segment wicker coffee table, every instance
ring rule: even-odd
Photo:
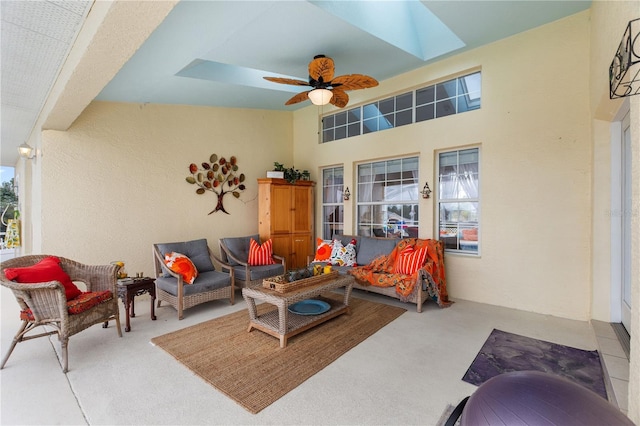
[[[330,280],[282,293],[259,286],[242,288],[242,294],[247,303],[250,319],[248,332],[255,328],[280,339],[280,347],[284,348],[287,344],[287,339],[326,321],[344,313],[349,313],[349,305],[354,279],[351,275],[345,275]],[[299,315],[288,311],[288,307],[298,302],[316,297],[339,288],[344,288],[344,295],[342,303],[335,301],[330,301],[331,308],[327,312],[317,315]],[[277,309],[261,315],[257,315],[256,300],[268,303],[277,306]]]

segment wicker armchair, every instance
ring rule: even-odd
[[[259,243],[259,234],[243,237],[223,238],[219,240],[220,251],[222,260],[230,264],[235,272],[235,279],[240,287],[249,287],[263,283],[263,279],[284,274],[286,270],[286,263],[284,258],[274,254],[272,257],[276,263],[271,265],[265,265],[253,266],[248,264],[248,260],[250,241],[252,238]]]
[[[20,268],[33,266],[50,255],[29,255],[8,260],[2,263],[0,274],[0,284],[11,289],[20,307],[22,323],[0,365],[0,369],[4,367],[17,343],[36,338],[57,334],[61,343],[63,372],[68,372],[68,342],[70,337],[96,324],[102,324],[105,329],[111,320],[115,320],[118,336],[122,337],[120,322],[117,292],[117,272],[119,267],[115,265],[86,265],[58,256],[61,268],[68,274],[72,281],[85,283],[87,292],[111,291],[111,297],[103,300],[98,304],[78,313],[70,314],[64,287],[59,281],[23,284],[8,280],[5,274],[5,268]],[[54,330],[34,335],[29,333],[39,326],[52,326]]]
[[[206,239],[183,242],[153,244],[154,270],[155,268],[157,306],[160,307],[163,300],[177,309],[179,320],[183,319],[183,311],[199,304],[214,300],[229,298],[232,306],[234,302],[234,272],[228,265],[214,255],[208,246]],[[198,276],[192,284],[185,283],[181,275],[172,271],[165,265],[164,260],[165,254],[175,252],[185,255],[192,261],[198,272]],[[214,262],[220,265],[222,271],[215,269]]]

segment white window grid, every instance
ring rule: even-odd
[[[357,216],[357,234],[363,236],[392,237],[400,238],[417,236],[419,224],[419,157],[403,157],[391,159],[357,164]]]
[[[481,105],[481,71],[476,72],[376,101],[323,117],[321,138],[324,143],[402,126],[464,112],[480,109]]]
[[[445,242],[445,251],[473,255],[480,255],[481,242],[480,233],[480,162],[481,156],[480,147],[463,148],[465,149],[443,151],[438,153],[437,160],[438,180],[436,194],[437,207],[436,212],[438,227],[438,238]],[[442,173],[442,161],[443,155],[449,155],[456,154],[455,171],[452,176],[459,181],[467,180],[469,182],[474,182],[472,189],[467,191],[462,188],[457,191],[457,196],[444,197],[442,193],[449,193],[453,191],[443,191],[443,184],[445,177]],[[459,166],[465,162],[460,160],[461,155],[475,155],[476,161],[467,164],[477,163],[475,169],[464,171]],[[454,213],[451,217],[441,217],[445,205],[450,206],[460,205],[474,206],[471,208],[463,208],[453,209]],[[465,233],[474,230],[477,236],[475,240],[465,239]]]

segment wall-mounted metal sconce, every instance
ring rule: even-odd
[[[426,182],[421,192],[423,198],[426,199],[430,198],[431,190],[429,187],[428,182]]]
[[[346,202],[347,201],[350,199],[350,194],[351,196],[348,186],[343,192],[343,198]]]
[[[620,98],[633,95],[640,94],[640,18],[629,21],[623,36],[609,69],[610,85],[610,99]]]
[[[36,157],[36,153],[34,149],[28,144],[26,142],[22,144],[18,147],[18,151],[21,158],[26,159],[32,159],[35,163]]]

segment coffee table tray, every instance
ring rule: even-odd
[[[282,293],[290,292],[300,288],[309,286],[337,278],[339,274],[337,271],[329,272],[331,273],[319,275],[290,282],[285,281],[284,275],[275,276],[263,280],[263,287],[269,289]]]

